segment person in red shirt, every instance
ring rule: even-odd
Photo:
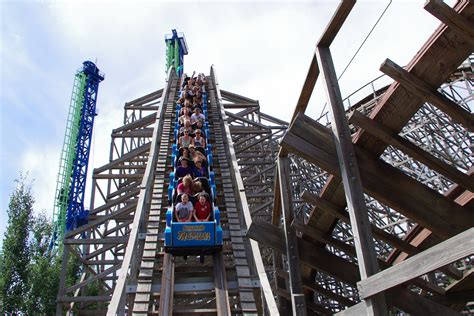
[[[195,211],[193,215],[196,222],[204,222],[209,221],[209,220],[211,213],[211,206],[207,198],[207,194],[204,192],[199,194],[199,199],[196,203],[195,207]]]

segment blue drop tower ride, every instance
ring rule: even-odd
[[[89,158],[93,128],[94,118],[97,114],[96,109],[97,96],[99,84],[105,77],[92,61],[84,61],[82,69],[76,73],[73,89],[60,164],[55,199],[53,218],[53,233],[50,245],[51,250],[61,244],[66,232],[74,229],[87,222],[88,212],[84,207],[84,200]]]

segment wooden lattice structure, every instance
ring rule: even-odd
[[[474,6],[471,1],[461,1],[451,8],[440,1],[429,1],[424,7],[443,22],[409,64],[403,68],[386,59],[380,69],[396,81],[387,88],[377,91],[348,109],[341,98],[329,47],[355,2],[343,0],[319,42],[289,128],[282,140],[278,161],[278,175],[274,192],[273,225],[263,221],[254,221],[248,235],[275,250],[276,293],[279,297],[280,312],[298,314],[330,314],[342,311],[346,314],[386,314],[390,309],[415,314],[454,314],[458,311],[469,310],[473,297],[473,245],[474,229],[472,165],[473,105],[471,54],[474,50],[473,32]],[[331,109],[328,121],[317,121],[303,114],[318,76],[323,78]]]
[[[459,311],[468,311],[474,296],[473,250],[474,218],[472,169],[473,163],[473,85],[474,13],[473,1],[461,1],[451,8],[437,0],[429,1],[424,7],[443,23],[404,69],[387,59],[380,69],[396,81],[391,85],[372,91],[363,100],[341,99],[329,47],[355,2],[351,0],[342,2],[318,44],[290,124],[260,111],[259,101],[220,89],[213,66],[207,79],[209,120],[217,180],[218,202],[221,209],[225,243],[222,252],[201,266],[196,259],[172,258],[163,252],[164,213],[168,205],[166,191],[169,181],[176,100],[181,81],[171,70],[164,88],[125,104],[123,125],[112,131],[109,163],[94,170],[89,223],[65,235],[64,257],[57,313],[99,314],[197,314],[201,315],[254,314],[377,314],[402,311],[412,314],[454,314]],[[315,84],[321,77],[327,88],[329,112],[316,120],[304,114]],[[71,285],[66,280],[67,264],[71,258],[80,264],[83,277]]]

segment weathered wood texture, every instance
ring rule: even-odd
[[[474,114],[467,111],[454,102],[449,99],[438,92],[437,91],[437,87],[431,87],[415,75],[407,71],[389,59],[386,59],[380,68],[380,70],[397,81],[410,92],[412,93],[422,101],[431,103],[448,115],[455,121],[461,124],[471,131],[474,131]]]
[[[414,75],[431,87],[439,87],[474,50],[467,40],[461,38],[454,32],[442,24],[426,42],[405,69]],[[398,83],[394,83],[388,89],[381,100],[369,116],[382,125],[395,132],[400,131],[407,122],[422,105],[422,100],[416,98]],[[356,135],[354,141],[369,152],[370,156],[377,157],[384,151],[387,145],[368,133],[361,131]],[[339,206],[344,206],[344,197],[341,183],[339,178],[331,177],[322,194],[324,198]],[[472,24],[474,20],[474,6],[471,1],[461,1],[453,7],[455,12],[466,19]],[[313,223],[310,217],[310,225],[314,225],[325,231],[329,232],[334,225],[334,218],[328,214],[323,214]],[[312,211],[316,214],[317,210]]]
[[[316,270],[332,276],[342,282],[353,285],[360,281],[360,278],[357,266],[321,248],[316,248],[309,242],[302,239],[298,239],[298,249],[302,263],[311,267]],[[401,286],[397,286],[386,291],[387,303],[391,306],[395,306],[405,311],[414,315],[458,315],[447,307],[410,291]],[[285,253],[284,241],[285,237],[283,231],[270,223],[254,220],[247,233],[247,236],[258,241],[258,242],[268,246],[281,253]]]
[[[455,235],[471,227],[474,223],[474,211],[468,206],[463,207],[406,175],[397,169],[370,155],[358,145],[355,145],[356,155],[360,170],[363,187],[366,193],[410,218],[414,220],[421,225],[431,230],[437,235],[445,239]],[[281,145],[288,150],[294,152],[331,173],[339,176],[340,172],[337,162],[337,156],[330,130],[305,115],[299,115],[282,140]]]
[[[446,265],[468,256],[474,254],[474,227],[443,242],[417,255],[416,255],[397,265],[385,270],[358,283],[359,291],[362,297],[365,298],[375,294],[432,271]]]
[[[388,144],[393,146],[399,149],[411,157],[419,161],[448,178],[473,192],[474,192],[474,181],[467,175],[463,173],[454,167],[435,157],[409,141],[399,136],[395,133],[384,126],[375,121],[370,119],[357,111],[354,111],[349,118],[350,122],[362,128],[367,132]]]
[[[288,157],[278,157],[278,174],[280,185],[280,193],[282,205],[283,221],[283,225],[285,233],[285,240],[287,260],[289,268],[290,282],[290,289],[292,305],[293,315],[306,315],[306,306],[304,297],[300,271],[296,231],[296,229],[290,225],[294,218],[291,188],[289,186],[289,161]]]
[[[330,106],[331,127],[333,131],[334,142],[336,149],[340,172],[343,182],[346,199],[348,207],[355,244],[360,274],[362,279],[377,273],[379,270],[372,233],[370,229],[370,223],[366,206],[357,161],[352,142],[351,135],[343,104],[338,82],[329,48],[318,46],[316,52],[319,66],[323,74],[323,80],[328,102]],[[383,293],[366,300],[367,310],[367,315],[383,315],[387,314],[386,303]],[[344,20],[345,16],[340,18]]]

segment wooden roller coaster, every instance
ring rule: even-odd
[[[196,256],[181,257],[164,253],[164,236],[168,199],[169,173],[173,165],[172,147],[177,95],[182,81],[171,68],[164,88],[124,104],[124,125],[112,131],[109,163],[94,170],[89,222],[65,234],[62,271],[57,314],[106,315],[279,315],[333,314],[354,315],[373,314],[451,315],[474,312],[474,218],[472,169],[473,161],[473,95],[474,7],[472,1],[460,1],[451,8],[439,0],[429,0],[424,8],[443,22],[405,68],[386,59],[380,70],[395,80],[391,85],[377,86],[377,80],[364,87],[368,91],[363,99],[341,98],[329,48],[356,1],[342,1],[319,41],[290,124],[261,112],[258,101],[221,89],[213,66],[207,79],[208,117],[217,195],[216,202],[220,209],[224,240],[222,251],[206,258],[202,264]],[[317,119],[304,115],[316,81],[321,77],[325,85],[330,111]],[[82,278],[74,283],[65,278],[70,262],[81,266]]]

